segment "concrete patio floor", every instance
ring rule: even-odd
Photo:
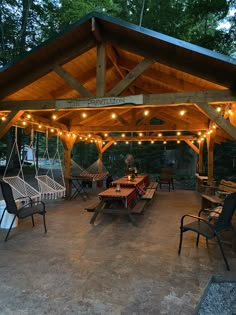
[[[167,191],[163,190],[157,192],[154,200],[149,206],[143,216],[137,216],[138,227],[133,227],[126,217],[112,217],[108,215],[99,216],[95,225],[88,224],[92,214],[84,210],[84,206],[92,204],[96,198],[96,193],[90,193],[90,200],[84,201],[78,196],[77,200],[65,201],[47,201],[47,221],[48,233],[44,234],[41,216],[35,217],[36,226],[32,228],[30,219],[21,222],[17,228],[13,229],[8,242],[3,241],[7,230],[0,229],[0,314],[7,315],[40,315],[44,314],[59,315],[81,314],[122,315],[176,314],[187,315],[193,314],[196,306],[209,280],[212,275],[230,276],[236,273],[236,256],[229,245],[224,246],[232,270],[227,273],[224,263],[217,246],[214,242],[210,242],[207,249],[205,239],[200,239],[199,249],[195,248],[195,235],[189,232],[184,235],[183,247],[181,257],[177,255],[179,236],[179,227],[180,217],[186,213],[197,214],[200,207],[200,199],[199,194],[193,191]]]

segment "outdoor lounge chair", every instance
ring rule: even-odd
[[[236,208],[236,193],[232,193],[225,198],[224,203],[222,210],[220,214],[217,212],[218,216],[216,220],[205,219],[201,217],[202,212],[207,212],[212,214],[212,209],[202,209],[197,216],[187,214],[182,216],[181,220],[180,231],[180,238],[178,254],[180,255],[181,251],[182,241],[184,232],[191,231],[197,233],[196,246],[198,246],[199,240],[200,235],[204,236],[208,242],[208,240],[215,239],[217,242],[224,260],[227,270],[230,270],[230,268],[223,249],[222,242],[220,238],[221,233],[226,230],[232,230],[236,239],[236,233],[231,222],[234,212]],[[184,224],[185,219],[189,217],[195,219],[195,220],[189,223]]]
[[[35,201],[35,202],[29,197],[28,196],[29,202],[26,202],[24,196],[24,205],[22,206],[18,209],[16,203],[14,199],[12,190],[11,186],[7,183],[0,180],[0,184],[4,200],[5,200],[6,206],[2,214],[0,221],[0,226],[3,219],[5,211],[13,215],[13,218],[4,241],[7,241],[9,235],[12,227],[16,218],[21,219],[28,218],[26,217],[31,217],[33,226],[34,226],[34,220],[33,216],[36,214],[39,214],[43,216],[43,220],[45,233],[47,232],[45,216],[46,213],[45,206],[44,202],[40,201]]]

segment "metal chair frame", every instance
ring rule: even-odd
[[[191,231],[197,233],[196,246],[198,247],[200,235],[204,236],[208,240],[216,240],[225,263],[227,271],[231,269],[230,268],[226,257],[224,251],[222,244],[223,243],[220,237],[221,233],[227,230],[232,230],[232,231],[236,239],[236,232],[233,226],[231,221],[233,215],[236,208],[236,193],[232,193],[226,197],[221,213],[216,212],[219,216],[212,224],[212,220],[207,220],[201,217],[202,212],[213,212],[213,209],[201,209],[198,214],[198,216],[188,214],[181,216],[180,233],[180,239],[179,244],[178,255],[180,255],[182,246],[183,234],[184,232]],[[184,220],[187,218],[193,218],[196,220],[184,225]]]
[[[1,180],[0,179],[0,184],[2,191],[3,196],[6,204],[6,206],[2,214],[0,221],[0,226],[3,219],[5,212],[6,211],[14,216],[13,217],[13,218],[5,238],[5,242],[7,241],[16,217],[18,217],[18,219],[23,219],[29,217],[31,217],[32,221],[32,225],[35,226],[34,219],[33,215],[34,216],[35,214],[39,214],[43,216],[44,231],[47,233],[46,221],[45,216],[46,212],[45,207],[45,203],[41,201],[33,201],[32,198],[28,197],[28,202],[26,201],[26,197],[19,198],[16,200],[22,199],[24,203],[23,206],[18,209],[13,194],[11,186],[7,183]]]

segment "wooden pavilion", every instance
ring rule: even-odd
[[[208,155],[208,181],[213,180],[213,145],[229,139],[236,139],[236,60],[232,58],[160,33],[143,28],[112,17],[92,12],[81,19],[56,37],[34,49],[0,71],[0,138],[4,135],[13,124],[27,128],[33,126],[35,130],[48,130],[52,135],[57,131],[64,145],[65,173],[69,176],[71,151],[74,144],[79,141],[95,141],[100,157],[115,141],[185,141],[199,156],[199,173],[203,166],[202,160],[203,144],[207,141]]]

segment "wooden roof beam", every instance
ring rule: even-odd
[[[153,67],[146,70],[144,75],[148,78],[155,80],[157,84],[160,84],[169,88],[170,91],[174,86],[177,92],[186,90],[193,91],[201,90],[205,89],[209,87],[212,89],[218,89],[222,88],[222,87],[213,83],[203,79],[197,78],[197,83],[194,83],[194,77],[196,81],[196,78],[192,75],[185,75],[183,80],[183,73],[177,70],[173,73],[170,67],[161,65],[156,62]],[[130,58],[119,58],[119,66],[123,69],[130,71],[135,65],[135,61]],[[167,72],[171,70],[171,76],[162,69],[165,67]]]
[[[97,46],[97,53],[96,72],[96,96],[99,97],[103,97],[105,93],[106,85],[105,74],[106,76],[106,48],[104,43],[99,43]]]
[[[184,139],[185,142],[198,154],[199,154],[199,148],[194,145],[190,140],[186,140]]]
[[[54,68],[54,70],[58,76],[62,78],[66,83],[74,89],[83,97],[87,97],[87,98],[91,97],[91,98],[95,96],[81,84],[68,72],[62,67],[58,65],[57,64]]]
[[[126,70],[123,69],[119,67],[117,59],[117,55],[113,47],[109,45],[107,45],[107,50],[106,50],[108,58],[109,58],[117,72],[120,76],[123,79],[127,74]],[[130,86],[128,88],[132,94],[135,94],[135,91],[134,87]]]
[[[19,76],[15,78],[12,78],[10,82],[9,81],[1,85],[0,100],[9,95],[14,93],[22,88],[23,88],[53,70],[53,65],[51,57],[46,60],[37,60],[37,67],[34,67],[34,69],[23,69],[22,72],[21,78],[19,81]],[[66,62],[76,56],[76,57],[87,51],[92,48],[95,44],[93,38],[88,38],[83,42],[83,46],[78,44],[72,47],[69,51],[69,56],[68,54],[68,50],[62,51],[64,50],[59,50],[54,53],[54,60],[56,64],[61,64]]]
[[[204,102],[198,102],[197,105],[200,110],[204,113],[221,128],[229,135],[235,139],[236,139],[236,127],[234,126],[218,112],[210,105]]]
[[[148,68],[153,64],[154,60],[150,58],[145,58],[137,65],[120,81],[107,95],[108,96],[117,96],[119,95],[127,88]]]
[[[112,125],[109,126],[108,124],[104,125],[96,126],[87,125],[81,126],[77,126],[75,125],[71,126],[71,131],[74,132],[92,132],[99,133],[120,132],[163,132],[180,130],[184,131],[195,132],[203,130],[208,130],[208,125],[201,123],[195,126],[190,123],[190,124],[184,126],[182,125],[175,124],[174,127],[176,128],[166,128],[165,125],[138,125],[140,126],[132,125],[125,125],[127,126],[122,125],[116,126]]]
[[[92,33],[94,36],[97,42],[100,43],[103,41],[103,37],[101,33],[100,28],[97,21],[96,21],[95,17],[92,17],[91,22],[91,29]]]
[[[118,136],[109,136],[107,139],[115,141],[153,141],[188,141],[186,140],[191,141],[195,140],[196,137],[192,135],[180,136],[166,136],[164,135],[161,137],[149,135],[144,135],[142,136],[128,136],[124,137]]]
[[[138,107],[142,108],[148,106],[160,107],[185,105],[186,106],[202,102],[214,104],[223,103],[232,103],[236,101],[236,94],[229,90],[204,90],[206,91],[186,92],[175,93],[145,94],[143,96],[143,104],[126,104],[109,105],[109,102],[107,105],[95,103],[91,105],[91,100],[94,100],[94,98],[82,98],[62,100],[40,100],[0,101],[0,111],[21,110],[54,110],[56,103],[60,104],[61,103],[70,105],[72,103],[76,101],[76,107],[68,109],[71,110],[76,110],[84,108],[87,110],[91,110],[95,108],[104,108],[127,107],[131,108]]]
[[[15,111],[11,111],[6,118],[6,120],[2,122],[1,121],[0,128],[0,138],[2,138],[7,132],[14,123],[21,117],[24,112],[25,111],[19,110],[21,111],[17,111],[13,110]]]
[[[32,115],[29,121],[28,122],[30,123],[39,125],[40,124],[47,128],[54,128],[59,129],[65,132],[66,132],[70,131],[67,125],[60,123],[57,122],[40,116],[33,114]]]

